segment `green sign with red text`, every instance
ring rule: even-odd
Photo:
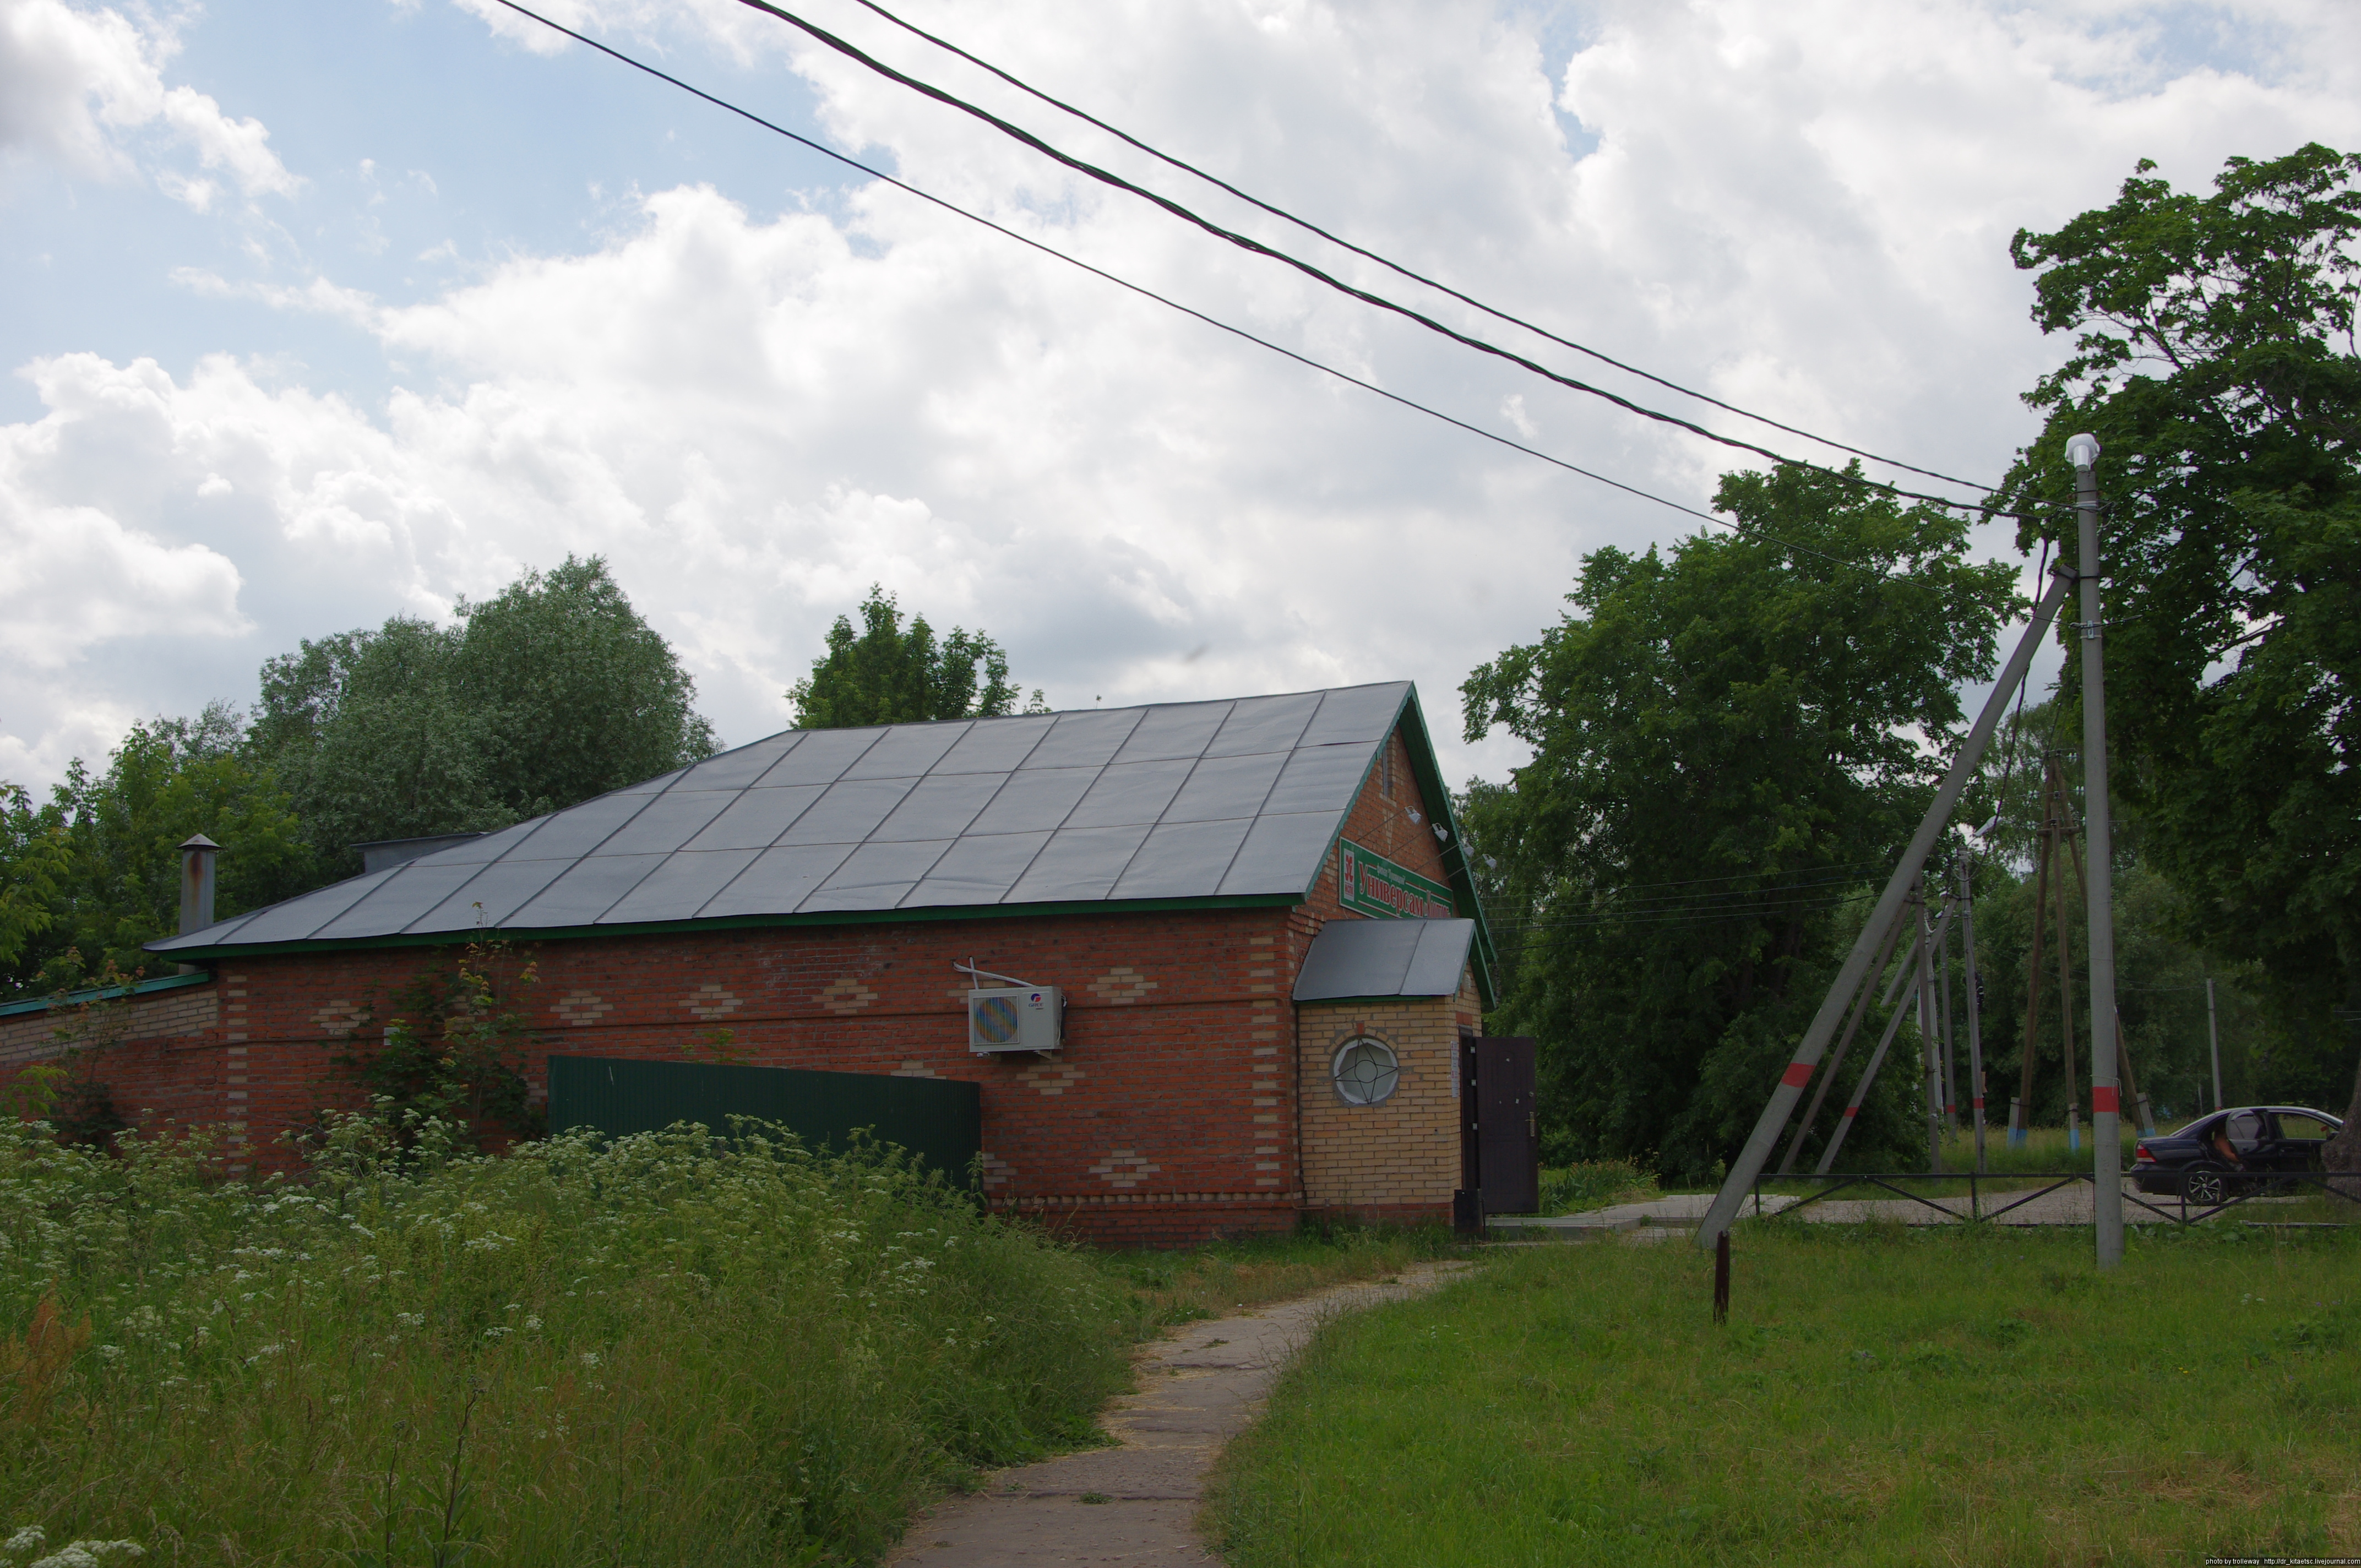
[[[1408,918],[1452,918],[1455,913],[1450,889],[1348,840],[1340,840],[1338,870],[1339,900],[1347,909],[1379,917]]]

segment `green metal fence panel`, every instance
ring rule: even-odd
[[[587,1125],[613,1137],[691,1122],[725,1133],[733,1115],[783,1124],[811,1146],[848,1147],[857,1129],[880,1142],[902,1146],[959,1185],[970,1184],[982,1146],[980,1090],[973,1082],[800,1069],[552,1055],[548,1059],[549,1125],[555,1132]]]

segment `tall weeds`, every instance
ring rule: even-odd
[[[437,1124],[398,1126],[383,1113],[334,1123],[296,1180],[214,1181],[203,1141],[118,1138],[114,1154],[58,1146],[41,1123],[0,1126],[0,1531],[38,1524],[50,1538],[142,1541],[152,1563],[858,1563],[889,1545],[913,1500],[974,1470],[1089,1438],[1093,1411],[1123,1380],[1140,1308],[1090,1260],[981,1214],[965,1197],[888,1153],[816,1157],[785,1137],[721,1138],[692,1127],[603,1143],[587,1134],[558,1136],[494,1159],[456,1151]]]

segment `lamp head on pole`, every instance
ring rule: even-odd
[[[2081,433],[2070,437],[2066,444],[2067,455],[2071,464],[2078,471],[2088,470],[2093,466],[2101,451],[2101,446],[2095,436],[2087,433]]]

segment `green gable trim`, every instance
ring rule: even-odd
[[[579,927],[509,928],[492,926],[463,930],[335,939],[314,938],[200,949],[174,949],[174,958],[222,959],[288,954],[458,946],[487,938],[522,944],[611,937],[675,934],[720,930],[910,924],[955,920],[1082,915],[1099,916],[1291,906],[1301,901],[1290,894],[1130,901],[1086,901],[1015,905],[950,906],[912,910],[842,911],[710,917],[676,921]]]
[[[1451,793],[1444,784],[1414,685],[1407,692],[1396,724],[1403,734],[1410,767],[1434,821],[1443,825],[1448,836],[1441,849],[1455,907],[1476,922],[1474,967],[1481,1004],[1488,1013],[1499,1005],[1496,973],[1499,959],[1468,861],[1465,841],[1453,810]]]
[[[0,1004],[0,1016],[14,1016],[63,1007],[152,993],[212,982],[214,976],[209,972],[168,975],[123,986],[94,988]]]

